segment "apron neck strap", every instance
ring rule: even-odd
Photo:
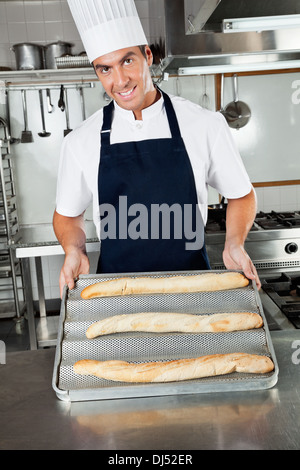
[[[166,111],[168,119],[170,130],[173,138],[174,137],[181,137],[181,135],[175,111],[171,101],[170,97],[157,86],[156,87],[163,97]]]
[[[110,103],[103,108],[103,122],[101,132],[101,146],[110,145],[110,134],[114,105],[112,100]]]

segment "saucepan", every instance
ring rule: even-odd
[[[234,101],[230,102],[225,108],[220,110],[226,119],[228,124],[231,128],[239,129],[245,126],[248,122],[251,116],[251,111],[248,105],[244,102],[239,100],[238,95],[237,74],[233,74],[233,79]],[[222,81],[221,83],[221,97],[223,92]]]
[[[28,43],[19,43],[21,44],[16,44],[10,49],[15,53],[17,70],[37,70],[44,69],[44,47],[36,44]]]
[[[48,69],[57,69],[56,60],[56,58],[71,55],[71,49],[73,45],[69,43],[61,41],[57,41],[59,42],[52,43],[45,46],[45,68]]]
[[[225,202],[225,197],[222,197],[220,203],[216,204],[209,204],[209,208],[212,209],[223,209],[227,207],[227,204]]]
[[[218,204],[211,204],[208,206],[209,212],[208,217],[214,219],[219,219],[220,217],[224,217],[224,219],[226,215],[227,203],[225,203],[225,197],[222,197],[221,202]]]

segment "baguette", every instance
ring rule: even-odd
[[[176,276],[160,278],[142,277],[133,278],[127,277],[111,280],[99,282],[86,287],[82,291],[80,296],[84,299],[89,299],[97,297],[115,296],[119,296],[137,294],[177,293],[184,293],[225,290],[248,286],[249,280],[243,274],[236,272],[226,272],[222,273],[207,273],[196,275]]]
[[[244,353],[232,353],[228,354],[219,354],[204,356],[196,358],[182,359],[165,362],[153,362],[136,364],[124,361],[112,360],[105,361],[89,360],[81,360],[75,363],[73,367],[76,374],[85,375],[91,375],[103,379],[121,382],[150,383],[182,381],[229,374],[233,372],[250,373],[258,374],[267,373],[274,369],[274,365],[272,361],[269,357]]]
[[[248,330],[254,328],[260,328],[263,324],[262,318],[259,314],[246,312],[238,313],[220,313],[208,315],[201,315],[189,314],[156,312],[154,313],[141,313],[117,315],[104,319],[94,323],[87,329],[86,334],[87,338],[91,339],[101,335],[135,331],[138,332],[151,332],[155,333],[166,332],[196,333],[211,332],[224,332],[244,330]]]

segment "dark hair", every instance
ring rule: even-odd
[[[142,45],[138,46],[141,52],[145,59],[147,59],[147,56],[145,50],[146,45]]]

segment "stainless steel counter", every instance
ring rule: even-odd
[[[68,403],[58,400],[51,386],[55,348],[7,354],[6,364],[0,366],[0,449],[53,449],[140,450],[148,449],[156,450],[253,449],[280,449],[291,450],[300,448],[300,337],[297,330],[270,332],[279,366],[279,380],[275,387],[268,390],[245,392],[217,393],[146,398]]]
[[[25,258],[47,256],[60,255],[64,254],[62,247],[59,244],[53,230],[52,224],[35,224],[31,225],[21,226],[14,242],[14,246],[17,258]],[[85,225],[87,241],[87,251],[99,250],[99,242],[97,238],[95,227],[93,222],[86,220]]]
[[[58,317],[52,316],[47,316],[42,265],[42,257],[62,255],[64,254],[63,250],[56,238],[52,224],[35,224],[33,225],[21,226],[15,238],[12,246],[15,250],[16,257],[21,259],[23,272],[24,285],[26,301],[26,307],[30,339],[30,346],[33,351],[39,347],[54,346],[56,343],[58,324]],[[90,221],[85,221],[85,227],[87,240],[86,247],[88,253],[99,252],[99,241],[97,237],[94,223]],[[32,278],[35,274],[37,283],[40,317],[37,323],[34,319],[34,313],[32,287]],[[33,259],[35,264],[35,271],[31,270],[30,259]]]

